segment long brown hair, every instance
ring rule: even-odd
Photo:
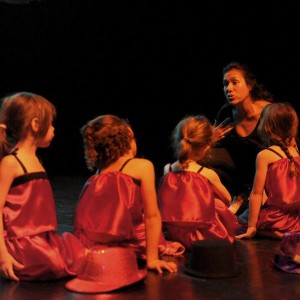
[[[222,73],[224,78],[226,73],[233,69],[239,70],[243,75],[244,79],[248,86],[251,86],[252,90],[251,88],[250,94],[252,99],[255,100],[263,99],[269,101],[269,102],[273,102],[273,94],[267,89],[265,85],[258,83],[255,75],[254,74],[247,65],[241,62],[233,61],[229,63],[223,68],[223,69]]]
[[[299,123],[298,116],[295,110],[290,103],[286,102],[280,102],[276,103],[273,103],[264,107],[263,111],[262,109],[261,120],[258,129],[258,133],[263,142],[267,145],[265,146],[278,145],[283,150],[286,155],[290,160],[290,175],[292,176],[297,175],[298,172],[295,167],[294,160],[293,156],[289,153],[288,147],[297,140]]]

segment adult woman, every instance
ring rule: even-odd
[[[263,146],[257,133],[257,129],[262,111],[265,106],[271,104],[273,97],[271,93],[262,85],[258,84],[254,75],[245,64],[238,62],[231,62],[223,68],[223,88],[227,103],[221,107],[217,115],[216,124],[220,124],[216,128],[219,133],[219,140],[215,146],[209,152],[205,159],[205,165],[214,169],[219,175],[222,181],[233,197],[240,195],[247,200],[253,182],[255,171],[255,161],[257,153],[263,148]]]

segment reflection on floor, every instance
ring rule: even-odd
[[[240,273],[237,277],[222,279],[206,279],[194,277],[186,273],[183,269],[184,264],[190,261],[190,252],[179,258],[167,257],[163,259],[176,261],[180,267],[178,272],[174,274],[166,273],[161,276],[154,272],[149,272],[145,280],[128,287],[113,292],[100,294],[88,294],[72,293],[65,289],[64,285],[67,279],[50,282],[22,282],[18,283],[0,280],[0,300],[57,300],[114,299],[147,299],[151,300],[162,299],[182,299],[186,300],[195,299],[226,299],[230,300],[239,299],[247,300],[253,299],[257,300],[282,299],[300,299],[300,276],[283,272],[273,267],[272,262],[273,257],[279,251],[280,241],[268,239],[253,239],[251,240],[236,241],[234,245],[236,259],[240,269]],[[85,179],[81,177],[57,177],[51,179],[56,199],[59,227],[58,232],[72,231],[72,218],[77,199]]]

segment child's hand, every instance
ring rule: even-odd
[[[0,273],[3,278],[12,280],[19,281],[19,278],[15,275],[14,270],[15,269],[19,270],[24,268],[24,266],[18,262],[9,254],[5,255],[7,256],[1,258],[0,265]]]
[[[236,236],[237,239],[241,239],[245,238],[249,239],[253,237],[256,233],[257,229],[256,231],[256,227],[248,227],[246,233],[242,234]]]
[[[168,262],[163,260],[157,259],[155,259],[147,263],[147,265],[148,269],[153,270],[154,270],[158,271],[158,273],[162,274],[164,269],[172,273],[178,271],[178,266],[173,262]]]

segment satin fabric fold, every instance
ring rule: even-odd
[[[84,261],[84,253],[85,249],[78,239],[70,233],[59,234],[55,232],[57,225],[55,203],[52,189],[48,179],[42,178],[33,178],[29,173],[22,176],[22,183],[14,186],[10,190],[6,200],[3,213],[4,237],[8,252],[20,263],[24,265],[24,269],[20,270],[15,270],[16,275],[22,280],[36,280],[38,281],[56,279],[68,276],[76,276]]]
[[[235,239],[235,235],[238,224],[237,219],[229,210],[227,206],[220,200],[221,196],[219,192],[214,189],[206,177],[198,173],[186,171],[181,171],[177,172],[170,172],[163,176],[158,192],[158,201],[164,226],[170,239],[179,242],[188,249],[191,249],[192,243],[198,240],[211,239],[226,239],[233,243]]]
[[[257,230],[274,230],[284,232],[296,232],[300,231],[300,177],[299,175],[292,177],[289,174],[290,160],[287,158],[281,158],[269,167],[265,186],[265,190],[268,197],[265,203],[260,210],[257,226]],[[294,157],[295,165],[298,170],[300,170],[300,157]]]
[[[127,247],[133,249],[139,258],[146,259],[146,233],[143,210],[143,202],[141,194],[140,186],[136,180],[125,174],[118,171],[94,175],[88,179],[83,188],[75,211],[74,226],[74,233],[86,248],[90,248],[97,245],[116,246]],[[183,246],[177,243],[173,244],[173,241],[166,241],[162,233],[161,233],[159,245],[159,251],[160,255],[170,252],[170,255],[181,255],[185,250]],[[169,247],[171,251],[164,251]]]

